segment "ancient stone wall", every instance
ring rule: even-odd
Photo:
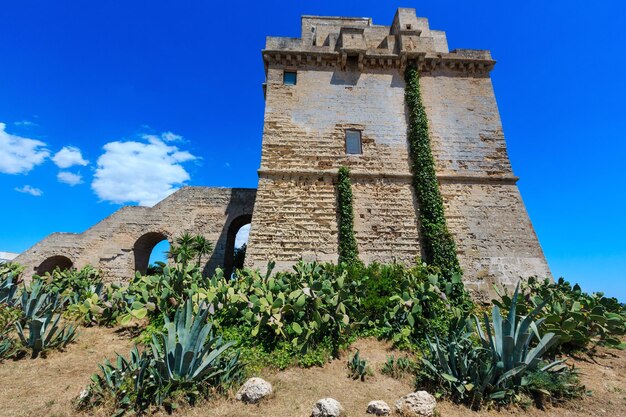
[[[386,262],[394,260],[409,262],[420,256],[418,225],[410,179],[404,104],[404,79],[399,69],[382,69],[364,72],[310,66],[298,67],[297,85],[283,85],[283,67],[270,66],[268,70],[264,135],[258,194],[246,259],[246,265],[263,268],[268,260],[277,260],[277,268],[288,269],[299,259],[337,262],[338,254],[335,177],[339,166],[348,166],[352,171],[355,214],[355,228],[361,257],[365,262],[377,261]],[[362,132],[363,155],[347,155],[345,149],[345,129],[356,129]]]
[[[158,242],[167,239],[171,242],[178,236],[186,232],[205,236],[215,247],[213,254],[204,261],[207,274],[228,262],[238,227],[250,221],[254,204],[256,190],[200,187],[184,187],[151,208],[131,206],[124,207],[82,233],[54,233],[21,254],[15,261],[25,266],[25,278],[51,269],[61,262],[70,262],[72,266],[80,268],[86,265],[91,265],[101,270],[106,281],[124,281],[133,276],[136,270],[145,272],[152,249]]]
[[[449,228],[455,239],[461,263],[465,273],[465,282],[483,293],[489,293],[495,283],[514,287],[520,277],[536,275],[545,277],[551,274],[516,185],[517,180],[511,168],[498,109],[490,77],[484,74],[478,75],[459,74],[448,70],[423,71],[420,81],[424,103],[429,123],[429,131],[443,198],[446,205],[446,215]]]

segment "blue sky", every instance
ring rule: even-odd
[[[12,159],[0,148],[0,191],[4,197],[0,210],[0,250],[20,252],[53,231],[80,232],[119,208],[121,204],[150,204],[182,184],[194,185],[256,187],[263,122],[263,66],[260,53],[266,35],[299,36],[301,14],[369,16],[378,24],[390,24],[397,6],[417,8],[418,15],[428,17],[432,28],[446,31],[450,48],[490,49],[497,63],[492,75],[514,172],[521,177],[519,187],[553,273],[579,283],[588,291],[602,290],[626,302],[626,142],[626,53],[626,4],[619,1],[584,2],[568,1],[486,2],[277,1],[250,2],[76,1],[3,1],[0,32],[0,146],[10,148],[20,156]],[[120,163],[133,169],[119,170]]]

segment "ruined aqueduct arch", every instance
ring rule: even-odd
[[[256,194],[256,189],[240,189],[201,187],[184,187],[153,207],[125,206],[82,233],[53,233],[17,257],[14,261],[25,266],[25,278],[51,271],[57,266],[63,269],[91,265],[101,270],[105,280],[114,282],[127,280],[134,275],[135,271],[146,272],[151,252],[155,245],[166,239],[171,242],[178,236],[186,232],[205,236],[214,246],[214,250],[204,266],[204,271],[209,274],[218,266],[225,267],[226,272],[232,270],[232,261],[235,236],[241,226],[250,223]]]

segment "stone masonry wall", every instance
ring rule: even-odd
[[[420,83],[429,124],[431,143],[446,209],[446,216],[449,228],[454,236],[467,285],[483,295],[491,293],[493,284],[497,283],[511,287],[520,279],[535,275],[549,277],[550,271],[518,190],[508,156],[498,109],[491,81],[487,76],[463,76],[445,71],[423,72]]]
[[[340,166],[348,166],[352,171],[355,214],[355,229],[361,258],[367,262],[375,261],[386,262],[395,260],[410,262],[420,255],[419,232],[409,171],[404,102],[404,80],[399,70],[379,70],[367,72],[343,71],[337,69],[299,68],[297,86],[282,85],[283,69],[269,66],[268,70],[264,136],[257,200],[249,240],[246,265],[263,268],[268,260],[275,260],[279,269],[288,269],[299,259],[337,262],[336,172]],[[345,129],[362,129],[363,155],[347,155],[345,151]]]
[[[106,281],[125,281],[134,275],[136,268],[136,256],[146,258],[155,244],[166,238],[171,241],[184,232],[203,235],[214,244],[215,250],[204,266],[208,273],[218,266],[223,265],[230,224],[243,216],[251,217],[254,204],[256,190],[200,187],[184,187],[151,208],[128,206],[122,208],[84,232],[79,234],[65,233],[55,233],[42,240],[19,256],[14,261],[26,266],[25,275],[28,279],[43,262],[52,257],[61,255],[70,259],[75,267],[80,268],[86,265],[91,265],[101,270]]]

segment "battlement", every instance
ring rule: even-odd
[[[301,16],[301,38],[279,37],[267,37],[263,57],[266,64],[279,64],[295,67],[303,65],[337,66],[344,70],[352,65],[356,66],[361,71],[365,68],[393,67],[403,69],[409,62],[423,69],[447,69],[453,71],[462,71],[488,73],[495,64],[489,51],[464,49],[449,51],[445,32],[430,29],[428,19],[416,16],[415,8],[398,8],[391,26],[375,25],[370,18],[331,17],[321,16]]]

